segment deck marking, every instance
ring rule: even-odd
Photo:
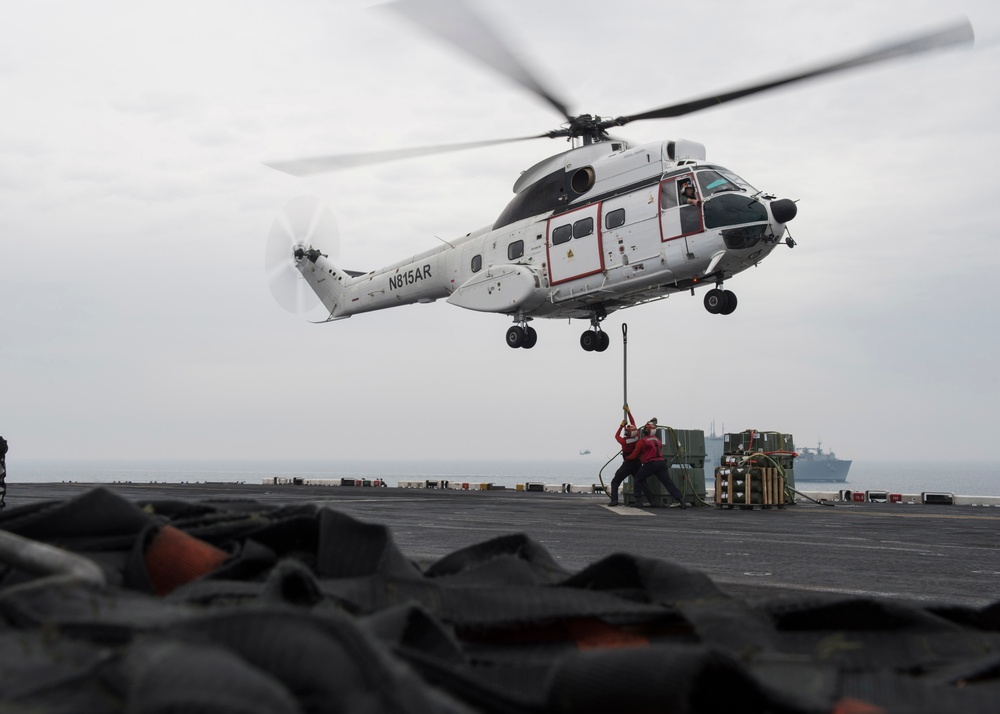
[[[652,516],[655,514],[637,508],[624,506],[613,507],[605,504],[600,504],[602,508],[604,508],[618,515],[627,516]]]
[[[852,508],[851,510],[840,508],[837,512],[844,514],[872,516],[880,516],[892,518],[937,518],[953,520],[967,520],[1000,521],[1000,514],[995,515],[963,515],[939,513],[919,513],[912,511],[901,513],[873,512],[867,512],[863,509]],[[807,513],[811,511],[804,509],[799,513]]]

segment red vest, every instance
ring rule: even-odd
[[[623,458],[627,459],[630,457],[640,442],[638,437],[625,437],[621,435],[622,428],[619,428],[619,431],[615,433],[615,438],[621,446]]]
[[[662,444],[656,436],[650,436],[642,439],[639,446],[641,450],[639,453],[639,458],[642,464],[663,460],[662,451]]]

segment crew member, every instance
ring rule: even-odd
[[[683,495],[670,478],[667,465],[662,455],[662,443],[656,436],[657,423],[655,419],[647,423],[642,430],[642,438],[637,449],[642,464],[635,477],[634,486],[636,506],[641,506],[641,496],[644,492],[652,507],[654,503],[652,495],[645,482],[654,475],[679,504],[680,508],[687,508],[683,500]]]
[[[701,201],[696,197],[694,186],[689,180],[681,187],[680,202],[683,204],[687,204],[695,206],[701,206]]]
[[[623,481],[629,476],[634,476],[641,465],[636,450],[636,446],[639,440],[638,429],[629,407],[624,405],[627,421],[623,419],[618,430],[615,434],[616,441],[620,444],[623,461],[622,465],[617,469],[612,480],[609,506],[619,506],[618,497],[619,489]]]

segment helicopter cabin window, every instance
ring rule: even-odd
[[[507,253],[508,255],[508,260],[514,260],[523,256],[524,254],[524,240],[519,240],[509,244]]]
[[[661,183],[660,194],[661,223],[662,239],[669,240],[684,236],[700,233],[703,229],[701,213],[702,201],[692,174],[687,172],[666,179]]]
[[[471,268],[472,272],[479,272],[482,268],[482,255],[474,255],[471,261]]]
[[[573,226],[568,224],[566,225],[562,225],[552,230],[552,245],[559,245],[568,242],[573,236]]]
[[[605,216],[605,225],[606,229],[613,229],[624,225],[625,221],[625,209],[621,208],[610,212]]]
[[[573,237],[577,239],[591,235],[594,231],[594,219],[589,217],[575,222],[573,225]]]
[[[678,199],[676,182],[670,181],[666,181],[661,186],[661,210],[666,210],[672,208],[676,208],[678,205]]]

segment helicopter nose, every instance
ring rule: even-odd
[[[770,206],[773,217],[778,223],[785,224],[794,218],[797,214],[797,204],[793,201],[789,199],[782,199],[771,202]]]

